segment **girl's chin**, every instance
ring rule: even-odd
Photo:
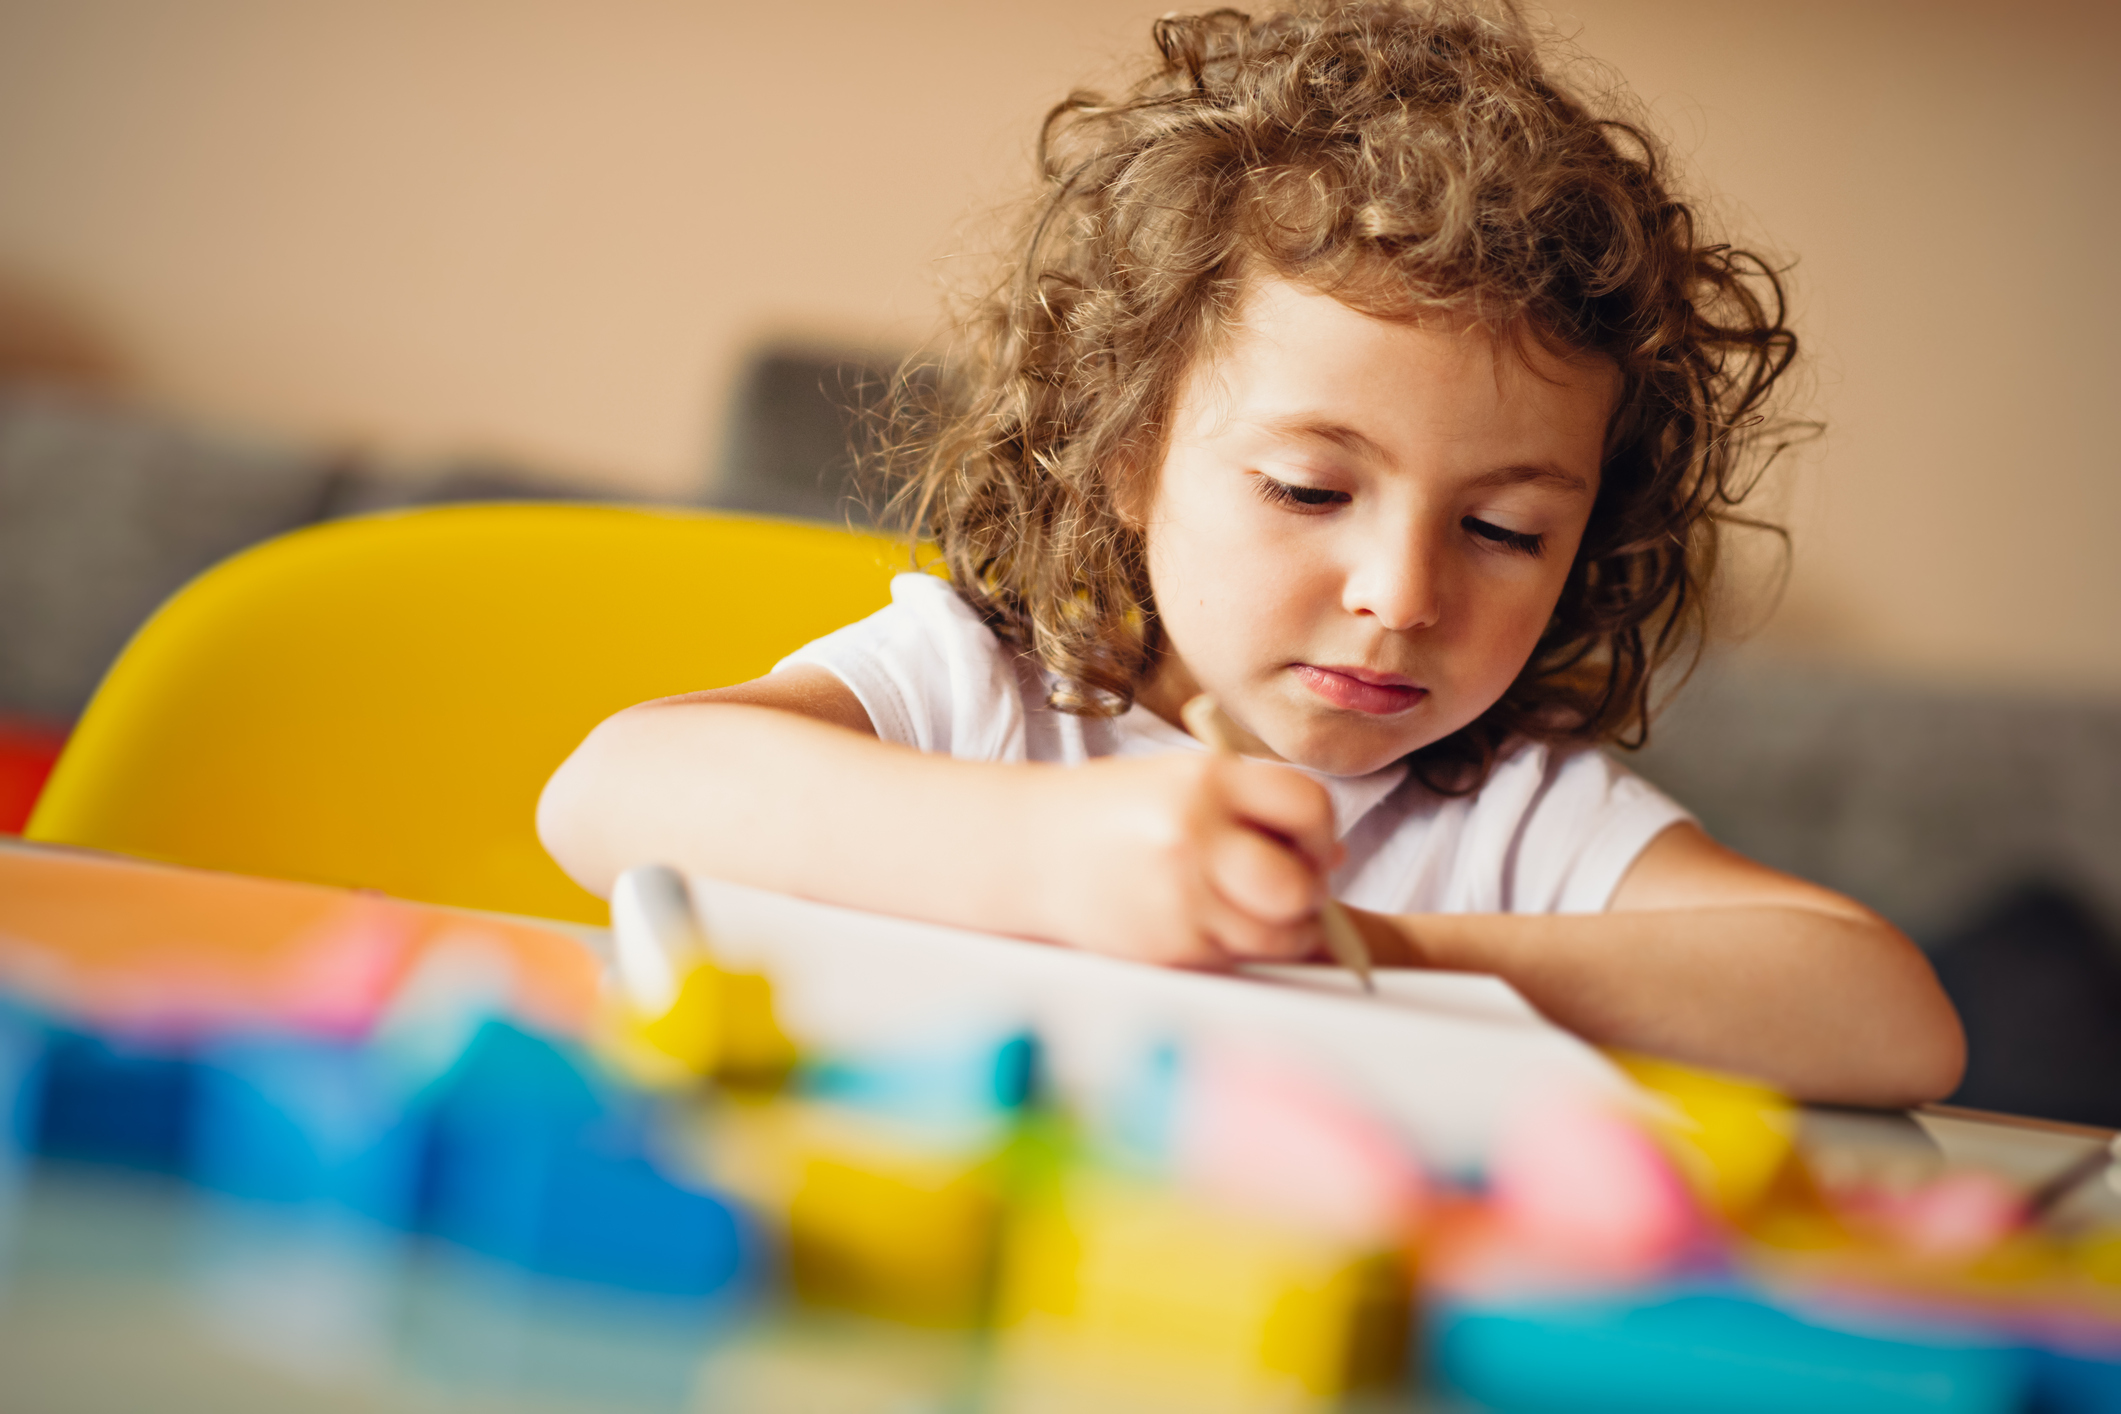
[[[1426,734],[1392,734],[1389,738],[1350,741],[1345,717],[1336,722],[1319,723],[1311,729],[1289,733],[1287,743],[1269,742],[1283,761],[1330,776],[1352,778],[1369,775],[1402,760],[1406,755],[1434,739]]]

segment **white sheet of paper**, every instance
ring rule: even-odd
[[[1251,967],[1239,976],[1169,970],[1060,948],[824,905],[696,876],[690,885],[710,944],[719,957],[769,974],[784,1023],[799,1041],[831,1047],[890,1046],[1018,1024],[1032,1025],[1045,1043],[1049,1074],[1066,1101],[1095,1110],[1151,1044],[1164,1040],[1243,1046],[1308,1069],[1399,1129],[1430,1164],[1457,1172],[1477,1167],[1503,1124],[1526,1103],[1559,1086],[1620,1095],[1631,1086],[1599,1051],[1545,1020],[1500,978],[1467,974],[1380,971],[1378,997],[1365,997],[1347,972],[1328,966]]]

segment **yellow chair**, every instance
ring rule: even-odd
[[[535,839],[534,804],[548,775],[598,720],[634,701],[754,678],[789,650],[888,603],[888,578],[908,563],[902,544],[834,528],[704,513],[528,503],[437,508],[324,523],[259,545],[216,566],[178,593],[140,630],[107,675],[65,749],[24,835],[226,871],[372,888],[410,899],[601,923],[605,906],[560,873]]]

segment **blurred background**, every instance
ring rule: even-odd
[[[0,802],[19,821],[46,759],[132,627],[184,578],[247,543],[325,516],[454,498],[547,495],[652,499],[841,518],[850,423],[844,408],[906,352],[936,343],[946,291],[976,277],[1029,173],[1037,120],[1067,90],[1137,65],[1164,0],[955,0],[783,7],[680,0],[321,0],[295,7],[250,0],[0,0],[0,739],[11,753]],[[1729,237],[1787,261],[1808,362],[1793,410],[1827,429],[1780,464],[1762,499],[1795,533],[1786,591],[1733,606],[1748,641],[1716,657],[1662,725],[1643,766],[1735,845],[1864,897],[1933,946],[1977,1037],[1970,1101],[2121,1123],[2121,689],[2121,485],[2106,413],[2120,375],[2116,262],[2121,7],[2092,3],[1582,0],[1548,14],[1596,62],[1580,79],[1629,85]]]

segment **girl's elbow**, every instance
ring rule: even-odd
[[[1926,1103],[1941,1100],[1958,1089],[1967,1067],[1967,1044],[1963,1022],[1926,956],[1902,935],[1912,975],[1908,983],[1910,1022],[1904,1048],[1910,1094],[1905,1103]]]
[[[1924,960],[1920,979],[1899,1005],[1900,1023],[1876,1028],[1864,1093],[1845,1097],[1855,1103],[1888,1108],[1902,1108],[1943,1100],[1960,1086],[1967,1064],[1967,1047],[1963,1025],[1955,1009]]]
[[[1898,1109],[1941,1100],[1958,1089],[1967,1065],[1967,1045],[1961,1020],[1925,956],[1901,934],[1881,927],[1880,938],[1889,943],[1882,967],[1871,973],[1867,984],[1846,978],[1849,990],[1834,1009],[1833,1029],[1842,1041],[1813,1053],[1819,1058],[1833,1057],[1822,1070],[1804,1066],[1806,1079],[1790,1086],[1794,1094],[1807,1101]]]
[[[1958,1088],[1967,1062],[1964,1040],[1955,1018],[1947,1025],[1925,1024],[1874,1034],[1855,1052],[1821,1069],[1809,1066],[1780,1080],[1791,1095],[1804,1102],[1898,1110],[1942,1100]]]
[[[1863,1102],[1901,1108],[1941,1100],[1958,1089],[1967,1065],[1967,1046],[1963,1024],[1927,957],[1905,935],[1880,921],[1877,925],[1887,942],[1890,961],[1878,978],[1883,990],[1873,993],[1876,1017],[1890,1021],[1876,1028],[1871,1053],[1879,1095]]]
[[[1909,1070],[1904,1079],[1910,1091],[1905,1103],[1918,1104],[1942,1100],[1959,1088],[1967,1067],[1967,1047],[1964,1029],[1955,1009],[1939,987],[1936,991],[1932,1013],[1921,1026],[1918,1038],[1907,1047]]]

